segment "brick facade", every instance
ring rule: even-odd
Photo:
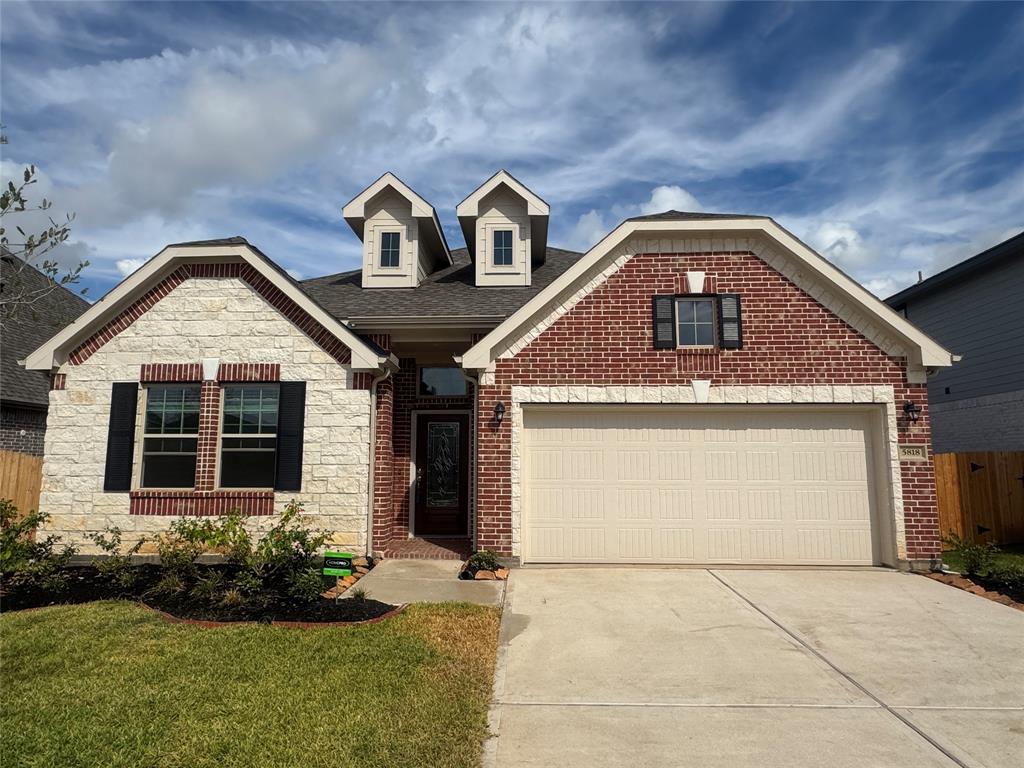
[[[511,403],[513,386],[645,386],[689,384],[692,378],[710,379],[712,387],[735,385],[891,385],[899,413],[897,424],[899,442],[930,443],[926,386],[907,383],[904,361],[886,353],[750,251],[705,253],[644,253],[634,256],[515,355],[497,360],[492,382],[480,388],[479,413],[490,414],[497,402]],[[704,271],[714,279],[716,291],[742,295],[744,349],[698,353],[653,349],[651,322],[651,296],[685,292],[684,274],[690,270]],[[511,426],[507,421],[498,428],[482,419],[478,429],[477,547],[513,554],[511,466],[512,458]],[[930,461],[900,463],[907,559],[927,560],[939,553],[939,534],[932,465]],[[902,416],[902,403],[909,400],[921,406],[923,413],[915,425]]]
[[[46,411],[4,405],[0,410],[0,451],[9,451],[39,456],[43,455],[46,426]]]

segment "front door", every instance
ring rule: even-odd
[[[465,536],[468,532],[469,449],[469,419],[467,414],[422,414],[417,416],[415,461],[416,465],[414,536]]]

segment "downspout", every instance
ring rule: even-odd
[[[377,421],[376,412],[377,390],[378,384],[390,377],[393,372],[391,365],[387,365],[384,371],[372,378],[370,388],[370,439],[368,489],[368,501],[366,539],[366,552],[367,556],[373,556],[373,524],[375,480],[376,446],[376,425]]]

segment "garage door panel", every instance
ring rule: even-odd
[[[874,557],[868,415],[852,412],[790,412],[737,409],[728,412],[559,410],[527,410],[524,424],[523,555],[526,562],[696,562],[723,563],[872,564]]]

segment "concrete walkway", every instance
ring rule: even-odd
[[[888,766],[1009,768],[1024,765],[1024,613],[918,576],[880,570],[524,569],[513,571],[506,600],[491,726],[499,735],[487,745],[485,765],[509,768],[558,765],[562,768],[634,765],[738,768],[770,766],[848,768]]]
[[[506,582],[496,581],[464,581],[456,578],[463,562],[456,560],[399,560],[383,560],[358,582],[357,586],[365,591],[367,597],[393,604],[420,602],[464,601],[484,605],[501,605]],[[351,590],[342,596],[350,597]]]

